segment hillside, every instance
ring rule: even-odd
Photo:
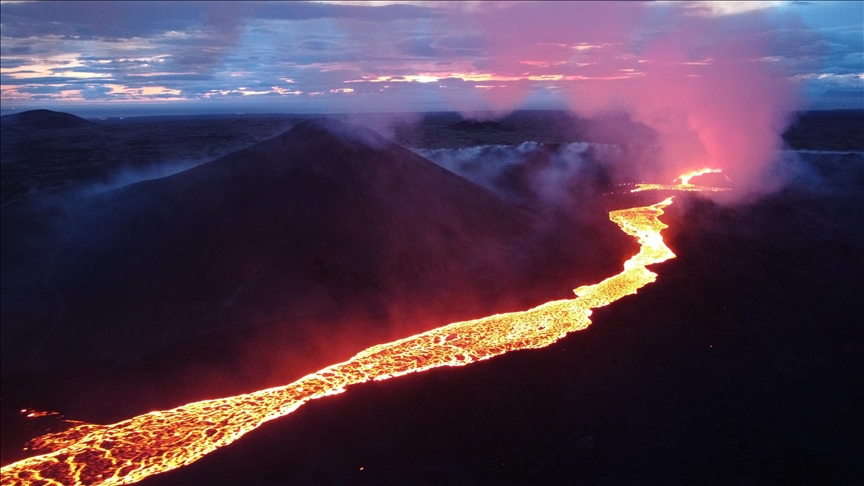
[[[22,129],[64,129],[86,127],[95,125],[95,123],[74,115],[68,113],[52,111],[45,109],[38,109],[7,115],[0,117],[0,124],[3,128]]]

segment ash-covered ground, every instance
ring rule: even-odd
[[[22,443],[49,428],[63,427],[56,416],[26,420],[23,407],[56,411],[71,419],[107,424],[147,411],[284,384],[375,344],[458,320],[531,306],[570,295],[570,289],[613,275],[638,246],[605,216],[612,209],[655,203],[667,194],[626,195],[618,184],[629,181],[628,163],[651,163],[653,133],[618,114],[585,121],[561,112],[519,112],[497,121],[466,121],[456,114],[337,116],[340,120],[373,128],[397,144],[373,137],[341,138],[298,115],[161,118],[82,121],[56,116],[2,120],[2,360],[2,464],[23,458]],[[545,349],[516,352],[463,368],[436,370],[348,389],[346,393],[313,402],[189,466],[145,481],[160,484],[863,484],[864,315],[859,296],[864,285],[864,150],[861,112],[804,113],[784,136],[789,147],[778,166],[786,185],[772,194],[730,206],[680,194],[662,219],[671,227],[663,234],[678,258],[654,267],[659,281],[593,314],[591,326]]]

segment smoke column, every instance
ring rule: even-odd
[[[492,9],[479,26],[494,55],[483,63],[498,72],[532,69],[532,75],[557,74],[563,77],[555,88],[577,115],[590,117],[607,110],[620,110],[656,131],[659,137],[653,160],[641,161],[637,173],[645,180],[671,181],[677,174],[700,167],[721,167],[734,184],[738,197],[775,190],[781,182],[772,175],[772,166],[782,147],[781,135],[799,104],[795,86],[785,74],[781,60],[769,56],[772,43],[768,20],[758,11],[729,15],[717,15],[709,6],[698,4],[659,5],[640,3],[577,2],[572,4],[526,3]],[[500,96],[492,106],[516,108],[517,94],[525,91],[515,88],[484,90],[484,98]]]

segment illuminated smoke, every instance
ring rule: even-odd
[[[485,145],[463,148],[415,149],[418,154],[459,175],[489,189],[513,203],[524,204],[531,202],[546,206],[569,202],[569,187],[577,181],[585,167],[591,145],[586,143],[546,144],[530,141],[516,145]],[[526,187],[514,187],[514,179],[520,176],[525,180],[518,181]]]
[[[757,11],[721,16],[708,9],[671,4],[586,2],[568,4],[528,2],[490,10],[480,25],[493,52],[482,63],[486,69],[504,72],[532,69],[532,74],[554,72],[564,76],[554,89],[578,115],[589,117],[608,111],[626,111],[633,121],[647,125],[659,134],[655,163],[640,163],[637,175],[644,180],[669,180],[689,167],[721,166],[735,184],[737,197],[774,190],[782,183],[773,172],[783,144],[781,135],[799,104],[795,87],[778,60],[771,55],[772,32],[778,31]],[[497,109],[514,96],[502,90]],[[490,98],[498,91],[491,89],[483,95]]]
[[[683,185],[689,185],[692,178],[703,175],[713,173],[719,173],[723,171],[720,169],[714,169],[706,167],[701,169],[695,170],[678,176],[673,182],[678,181]]]

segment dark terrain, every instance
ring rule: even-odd
[[[0,142],[0,203],[3,207],[28,198],[92,187],[115,187],[127,181],[163,176],[213,159],[273,137],[311,116],[275,114],[268,115],[180,116],[113,118],[88,121],[71,115],[43,110],[34,111],[0,117],[3,123]],[[456,113],[432,113],[415,116],[400,114],[366,115],[330,115],[337,119],[366,126],[383,133],[400,145],[413,148],[448,148],[492,144],[511,144],[529,141],[544,143],[589,142],[647,145],[652,144],[652,134],[646,127],[631,123],[625,115],[615,114],[587,122],[565,112],[542,112],[527,111],[515,113],[498,122],[465,121]],[[609,136],[608,126],[627,126],[626,137]],[[81,121],[71,128],[56,127],[56,120],[68,117]],[[22,124],[21,116],[30,121]]]
[[[55,418],[26,420],[17,411],[26,406],[58,411],[70,418],[105,424],[151,410],[283,384],[371,345],[464,318],[519,309],[571,295],[569,289],[610,276],[637,246],[605,217],[608,210],[657,202],[665,194],[613,195],[605,167],[589,163],[567,188],[574,196],[566,205],[545,209],[526,188],[532,166],[512,173],[518,207],[386,140],[346,123],[274,116],[270,118],[161,119],[110,123],[67,129],[3,129],[3,301],[2,464],[20,459],[23,441],[61,423]],[[861,112],[805,112],[784,136],[792,149],[850,153],[801,153],[794,179],[782,191],[748,204],[726,206],[680,194],[662,218],[670,227],[663,235],[678,258],[654,267],[659,281],[593,314],[593,325],[545,349],[516,352],[462,368],[432,370],[380,383],[369,383],[307,405],[189,466],[143,481],[148,484],[706,484],[727,485],[864,484],[864,307],[864,162]],[[562,113],[523,112],[474,126],[451,114],[433,114],[415,124],[370,120],[402,146],[439,148],[535,141],[550,144],[585,141],[651,149],[651,132],[632,126],[626,142],[605,135],[604,125],[629,123],[619,115],[589,123]],[[68,190],[107,178],[119,166],[171,161],[196,152],[219,159],[178,174],[85,197]],[[42,143],[45,163],[63,167],[63,191],[44,174],[37,148]],[[92,173],[78,167],[99,154],[106,162]],[[145,135],[140,159],[121,156]]]
[[[3,116],[0,120],[4,129],[11,130],[29,131],[33,130],[64,129],[92,127],[96,123],[71,114],[60,112],[56,112],[49,110],[41,109],[27,111],[20,113]]]
[[[3,126],[0,135],[0,182],[0,204],[5,206],[27,198],[66,189],[80,188],[82,184],[113,183],[124,173],[159,175],[166,165],[189,167],[243,148],[281,133],[302,118],[283,116],[257,116],[253,118],[238,116],[212,117],[145,117],[89,121],[63,113],[35,110],[34,111],[0,117]],[[67,120],[68,126],[58,126],[58,120]]]
[[[568,297],[571,282],[591,282],[603,276],[634,243],[607,222],[603,211],[579,212],[548,219],[508,204],[482,188],[359,126],[323,119],[304,122],[277,137],[169,177],[147,180],[96,194],[60,194],[31,198],[3,209],[3,411],[10,420],[25,406],[57,410],[79,419],[105,422],[210,396],[219,396],[282,384],[340,360],[365,347],[423,331],[447,322],[538,305],[553,296]],[[20,456],[20,442],[4,441],[4,458]],[[581,220],[582,231],[573,232],[575,222]]]
[[[784,139],[792,149],[801,150],[858,151],[864,150],[864,110],[834,110],[830,111],[813,111],[801,113],[784,134]]]
[[[703,200],[679,196],[663,219],[671,225],[665,236],[679,258],[657,266],[658,282],[594,314],[593,325],[541,350],[517,352],[464,368],[435,370],[389,382],[364,385],[306,407],[189,467],[152,478],[143,484],[385,484],[596,484],[855,485],[864,483],[864,386],[864,334],[860,293],[864,285],[863,170],[861,157],[812,162],[827,185],[817,192],[805,181],[756,204],[740,208],[722,208]]]

